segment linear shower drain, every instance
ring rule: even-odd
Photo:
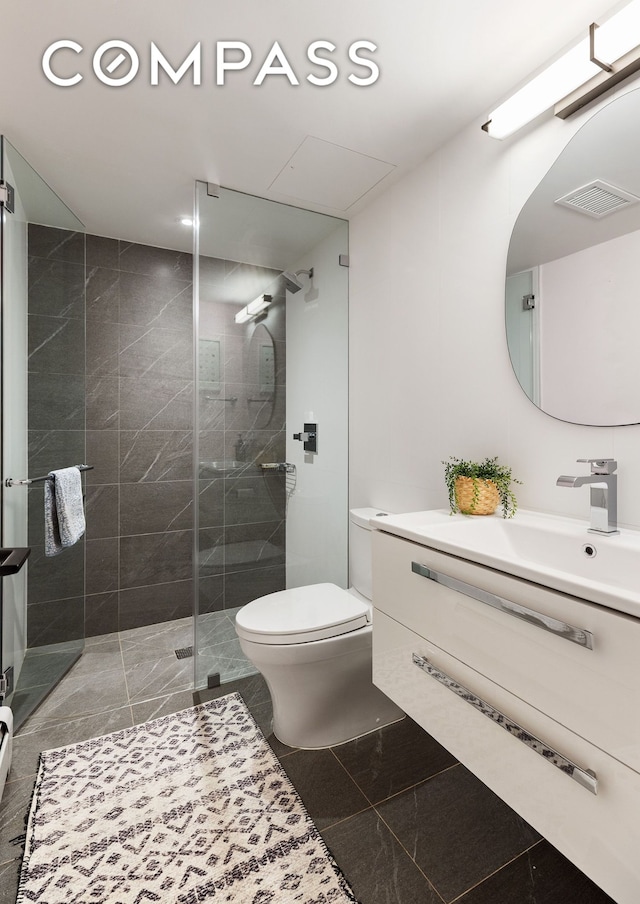
[[[177,659],[182,659],[191,658],[193,655],[193,646],[187,646],[187,647],[176,649],[175,652]]]

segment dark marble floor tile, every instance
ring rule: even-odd
[[[179,660],[174,653],[164,657],[151,660],[145,660],[134,663],[126,661],[125,668],[126,681],[130,703],[139,703],[183,691],[189,691],[193,686],[193,662],[191,658]]]
[[[184,618],[122,631],[120,635],[120,643],[124,663],[127,668],[143,661],[152,661],[174,654],[176,649],[193,645],[193,619],[189,617]]]
[[[115,731],[133,726],[133,722],[130,705],[126,705],[116,709],[97,714],[64,721],[52,725],[31,727],[28,722],[15,737],[11,770],[8,777],[10,781],[36,775],[41,751],[74,744]]]
[[[126,706],[129,701],[123,667],[114,670],[94,673],[89,681],[85,674],[77,677],[70,674],[54,689],[26,723],[28,730],[33,730],[54,724],[64,720],[76,719],[82,716],[96,715]]]
[[[459,899],[455,904],[522,904],[527,901],[536,904],[616,904],[613,900],[547,842],[543,840]]]
[[[34,776],[6,783],[0,806],[0,863],[11,861],[22,856],[24,848],[24,839],[20,837],[25,833],[29,809],[34,787]]]
[[[406,719],[334,748],[335,753],[371,803],[377,803],[426,779],[452,766],[457,760],[410,718]]]
[[[20,856],[16,859],[0,865],[0,904],[15,904],[17,893],[21,864],[21,851]]]
[[[369,803],[333,754],[329,748],[322,750],[299,750],[282,759],[282,765],[301,798],[309,814],[318,828],[323,829],[369,808]]]
[[[539,840],[539,834],[462,765],[458,765],[379,805],[378,811],[445,901],[449,902],[474,886]]]
[[[262,675],[257,672],[251,675],[225,682],[219,687],[211,689],[205,688],[198,689],[194,696],[195,702],[201,703],[232,693],[240,693],[250,712],[271,702],[269,691]]]
[[[136,725],[190,708],[194,705],[194,692],[190,689],[177,692],[138,703],[132,703],[131,708],[133,719]]]
[[[373,809],[370,809],[321,832],[324,838],[360,904],[443,904],[427,880]]]

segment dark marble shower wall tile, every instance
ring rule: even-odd
[[[260,472],[257,476],[238,478],[230,478],[225,481],[225,521],[227,525],[248,524],[259,522],[270,522],[279,521],[284,518],[284,496],[279,491],[273,495],[270,485],[265,482]]]
[[[433,777],[420,785],[381,804],[377,809],[401,843],[411,850],[416,862],[446,902],[451,901],[483,880],[541,839],[538,833],[462,765],[458,765]]]
[[[455,758],[433,738],[411,719],[407,717],[402,720],[384,728],[379,732],[366,735],[335,748],[335,753],[371,803],[375,804],[440,772],[448,769],[456,763]]]
[[[86,429],[91,430],[118,430],[120,425],[120,377],[113,375],[92,374],[86,377]]]
[[[120,585],[121,589],[178,581],[190,580],[192,576],[192,531],[184,531],[150,534],[120,538]]]
[[[200,577],[198,584],[199,588],[198,605],[200,614],[206,614],[220,611],[224,609],[224,576],[221,574],[207,577]]]
[[[77,640],[84,637],[84,595],[74,598],[60,599],[44,602],[29,602],[27,608],[27,646],[32,647],[60,643],[71,640]]]
[[[374,810],[370,809],[322,831],[322,835],[327,845],[339,864],[357,899],[369,904],[442,904],[441,899]]]
[[[83,375],[71,374],[45,374],[35,373],[28,376],[29,410],[29,429],[46,430],[83,430],[85,426],[85,379]]]
[[[92,485],[86,487],[85,496],[85,506],[87,526],[87,539],[92,540],[115,537],[119,536],[119,519],[120,489],[118,485]]]
[[[30,373],[53,374],[84,374],[85,366],[85,344],[84,325],[81,320],[35,315],[29,315],[28,334],[29,353],[28,358],[28,369]]]
[[[224,429],[215,429],[213,430],[201,430],[199,434],[199,458],[201,462],[208,462],[227,459],[236,459],[235,450],[231,445],[227,448],[225,445],[225,433]],[[215,476],[208,472],[200,474],[202,477]]]
[[[128,271],[141,274],[153,275],[163,278],[177,278],[191,282],[193,274],[192,255],[186,252],[176,251],[134,243],[127,243],[121,239],[119,265],[121,271]]]
[[[56,556],[45,556],[44,547],[33,546],[28,562],[29,603],[47,603],[53,601],[50,611],[55,612],[58,600],[81,596],[84,592],[84,537],[82,539]]]
[[[224,478],[220,478],[212,480],[198,480],[198,490],[199,524],[201,528],[218,527],[223,527],[224,523]]]
[[[119,375],[119,325],[116,323],[88,320],[86,326],[86,374],[104,374]]]
[[[224,532],[222,527],[200,528],[199,535],[198,566],[198,574],[203,578],[222,574],[224,570],[224,546],[223,544]]]
[[[86,463],[93,465],[93,470],[86,472],[86,480],[87,486],[117,483],[119,478],[119,444],[120,435],[118,431],[112,430],[86,430]]]
[[[114,633],[119,630],[119,594],[116,590],[111,592],[87,595],[85,602],[85,637],[92,637]]]
[[[86,262],[88,268],[100,267],[102,268],[119,269],[119,240],[105,237],[88,234],[86,237]]]
[[[85,233],[34,224],[30,224],[28,228],[28,247],[30,255],[62,261],[71,261],[84,265],[85,257]]]
[[[193,387],[191,382],[160,377],[144,377],[140,378],[122,377],[121,382],[120,403],[121,407],[120,420],[121,430],[190,430],[193,417],[192,405]]]
[[[56,316],[83,320],[85,311],[85,276],[83,264],[49,260],[30,256],[28,266],[28,307],[30,315]]]
[[[221,285],[224,281],[226,273],[225,260],[200,255],[198,259],[199,274],[200,288],[210,292],[213,287]],[[205,293],[204,300],[208,300],[209,296]],[[201,294],[201,302],[203,297]]]
[[[128,377],[150,376],[154,377],[161,376],[176,379],[191,380],[193,375],[192,335],[187,331],[154,327],[144,327],[129,324],[121,326],[119,359],[120,375]]]
[[[119,271],[97,266],[88,268],[86,279],[86,313],[87,321],[110,322],[119,322],[120,302],[120,276]]]
[[[119,568],[119,540],[115,538],[87,540],[86,545],[86,594],[99,594],[118,590]]]
[[[278,521],[227,527],[224,532],[224,561],[226,574],[268,566],[284,565],[286,557],[285,541],[285,521]]]
[[[154,430],[132,431],[123,430],[120,434],[120,477],[123,483],[186,480],[192,479],[193,434],[191,430],[175,431],[171,430],[161,431]]]
[[[131,484],[121,484],[120,523],[119,535],[124,536],[190,529],[193,525],[193,485],[191,481],[163,481]]]
[[[150,276],[134,273],[120,272],[120,323],[142,326],[153,326],[166,329],[176,329],[190,332],[192,327],[192,282],[158,276]]]
[[[85,463],[86,455],[84,430],[42,430],[30,429],[28,433],[28,455],[29,461],[28,468],[30,476],[41,476],[47,474],[52,470],[68,467],[73,465]],[[28,475],[16,475],[17,478]]]
[[[189,580],[177,581],[121,590],[119,597],[119,627],[120,631],[187,617],[193,614],[193,582]]]
[[[263,595],[285,589],[286,582],[285,565],[257,568],[250,571],[227,573],[225,577],[225,608],[234,608],[245,604]]]
[[[251,460],[257,463],[268,462],[284,462],[286,457],[286,434],[284,429],[268,430],[256,430],[250,430],[248,442]],[[284,474],[277,472],[264,472],[262,477],[278,477],[284,480]],[[229,443],[234,438],[231,432],[228,437]],[[270,490],[273,486],[269,484]]]

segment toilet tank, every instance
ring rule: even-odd
[[[349,553],[350,585],[367,599],[372,600],[372,540],[370,518],[389,513],[376,508],[368,507],[367,508],[350,509],[349,542]]]

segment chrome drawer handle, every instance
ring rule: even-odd
[[[533,625],[590,650],[593,650],[593,636],[591,632],[568,624],[508,600],[447,575],[435,571],[416,562],[412,562],[412,572],[470,597],[482,603],[525,621]]]
[[[526,730],[521,726],[464,687],[459,684],[452,678],[438,669],[427,659],[413,652],[412,659],[414,664],[497,724],[528,747],[551,763],[593,794],[597,794],[598,782],[595,773],[591,770],[584,770]]]

